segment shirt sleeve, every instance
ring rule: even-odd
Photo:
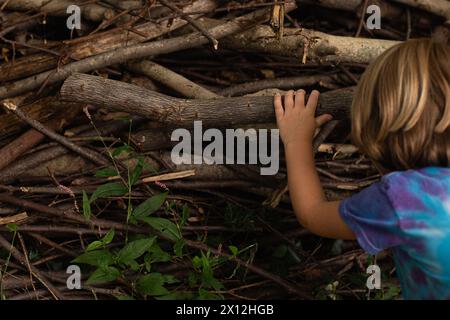
[[[400,227],[399,219],[387,194],[388,190],[388,184],[382,181],[373,184],[360,192],[346,199],[342,200],[339,206],[339,212],[344,221],[354,233],[358,242],[363,249],[370,254],[375,254],[385,249],[403,244],[405,236]]]

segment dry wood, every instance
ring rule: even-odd
[[[14,140],[2,148],[0,150],[0,171],[14,161],[24,153],[45,139],[45,135],[34,129],[30,129]],[[45,125],[52,130],[58,131],[73,120],[73,119],[81,110],[81,106],[77,107],[71,108],[63,113],[59,114],[55,117],[46,122]]]
[[[353,12],[359,12],[359,10],[363,4],[364,0],[308,0],[299,0],[300,5],[301,3],[319,5],[327,8],[343,10]],[[383,0],[369,0],[368,5],[374,4],[379,6],[384,18],[395,19],[400,17],[404,12],[398,7],[387,1]]]
[[[329,75],[315,75],[309,76],[305,75],[305,76],[290,77],[259,80],[257,81],[234,85],[219,91],[218,93],[223,96],[236,96],[253,93],[266,89],[274,88],[283,89],[293,89],[312,86],[324,82],[333,82],[333,77]]]
[[[174,276],[181,281],[179,285],[164,284],[171,294],[182,291],[192,267],[190,261],[199,250],[230,261],[214,268],[214,276],[225,285],[217,294],[240,299],[311,298],[322,291],[324,278],[339,276],[339,289],[332,293],[344,299],[350,296],[365,299],[366,292],[349,283],[346,276],[364,270],[365,258],[354,251],[356,243],[346,242],[333,247],[344,254],[330,260],[319,239],[297,224],[287,192],[285,157],[280,153],[279,170],[275,176],[261,176],[259,165],[173,164],[170,150],[176,142],[170,140],[173,130],[181,127],[193,131],[193,121],[202,119],[205,130],[210,126],[221,129],[274,129],[273,95],[281,89],[317,89],[322,91],[318,113],[332,113],[337,120],[327,123],[314,139],[316,167],[328,200],[340,200],[378,180],[380,174],[348,141],[348,114],[354,89],[368,63],[389,47],[406,39],[431,36],[444,42],[448,40],[448,27],[430,9],[388,0],[290,0],[283,14],[283,1],[178,0],[174,1],[114,0],[73,0],[74,4],[83,3],[82,29],[70,34],[65,25],[65,7],[69,0],[0,0],[0,37],[3,41],[0,59],[0,104],[11,101],[20,107],[22,121],[9,112],[0,113],[0,248],[14,251],[10,262],[0,258],[0,265],[8,263],[8,269],[2,280],[3,296],[9,299],[49,299],[62,293],[66,299],[93,298],[99,299],[130,295],[137,299],[146,297],[131,284],[143,274],[138,271],[123,272],[119,278],[98,288],[84,285],[80,292],[66,289],[65,263],[85,252],[86,246],[114,229],[115,237],[106,249],[117,251],[136,235],[155,234],[162,249],[172,256],[173,239],[144,224],[126,224],[129,211],[156,194],[167,191],[167,201],[154,215],[175,222],[188,248],[181,257],[165,262],[152,262],[152,270]],[[84,191],[89,196],[105,184],[132,181],[133,185],[124,195],[100,197],[92,203],[90,219],[84,217]],[[287,248],[286,266],[299,265],[286,274],[266,272],[272,264],[270,253],[280,245]],[[382,12],[382,30],[369,30],[365,24],[365,6],[379,4]],[[88,160],[83,149],[95,155],[109,154],[115,164]],[[243,285],[239,276],[225,279],[234,263],[240,275],[249,272]],[[220,241],[217,247],[192,240],[210,238],[213,233]],[[245,255],[227,255],[230,244],[246,251]],[[74,119],[68,114],[86,103],[93,103]],[[63,136],[55,134],[64,118],[69,122]],[[89,4],[101,10],[88,22]],[[6,224],[18,223],[18,234],[13,235]],[[219,51],[210,48],[215,38],[220,42]],[[45,271],[48,263],[61,267],[54,271]],[[29,127],[29,122],[51,138]],[[14,11],[13,5],[22,6],[22,11]],[[29,218],[20,220],[25,209]],[[83,272],[83,283],[90,275]],[[65,80],[60,92],[58,85]]]
[[[146,117],[150,119],[178,126],[191,126],[194,120],[202,120],[204,125],[220,127],[241,124],[269,122],[274,120],[273,97],[243,97],[212,99],[195,99],[191,100],[175,98],[118,81],[82,74],[74,74],[67,79],[61,89],[61,98],[67,101],[86,103],[102,106],[106,108],[127,112]],[[346,88],[323,93],[320,98],[320,104],[318,108],[318,114],[329,113],[338,118],[343,118],[347,116],[352,99],[353,88]]]
[[[67,42],[67,48],[63,48],[62,53],[62,57],[78,60],[119,48],[131,46],[140,43],[146,42],[168,33],[185,25],[186,21],[180,18],[176,18],[168,23],[167,21],[159,23],[153,22],[146,22],[133,27],[127,25],[119,27],[100,33]],[[56,67],[61,57],[46,53],[38,53],[33,55],[28,55],[0,65],[0,81],[9,81],[26,77],[30,75],[49,70]],[[213,0],[198,0],[182,8],[183,12],[208,12],[214,10],[217,6],[217,1]],[[191,16],[196,19],[201,14],[196,14]]]
[[[66,11],[69,6],[75,4],[83,7],[82,12],[85,17],[94,21],[99,21],[113,17],[114,11],[103,6],[91,3],[87,4],[89,1],[56,0],[0,0],[0,6],[6,5],[6,9],[25,11],[33,10],[36,11],[44,12],[51,15],[65,16],[67,15]]]
[[[22,222],[24,220],[28,218],[28,216],[26,212],[23,212],[12,216],[2,217],[0,217],[0,225],[4,225]]]
[[[399,43],[398,41],[340,36],[332,35],[317,31],[301,28],[284,28],[284,35],[282,39],[277,39],[276,34],[269,26],[258,26],[250,31],[238,34],[227,38],[221,41],[223,46],[229,48],[242,51],[254,51],[262,53],[293,57],[298,58],[303,64],[309,61],[332,62],[369,63],[387,49]]]
[[[446,0],[393,0],[399,3],[405,4],[409,6],[421,9],[432,13],[439,16],[444,17],[447,21],[447,23],[450,23],[450,1]]]
[[[174,72],[156,63],[146,60],[134,62],[127,63],[130,70],[147,76],[157,81],[178,92],[188,98],[206,98],[204,99],[220,97],[218,95],[205,88]]]
[[[70,141],[66,138],[56,133],[50,128],[44,125],[38,121],[31,118],[20,110],[15,104],[9,101],[4,101],[3,105],[7,110],[13,113],[22,120],[24,121],[38,131],[66,147],[67,148],[100,165],[108,164],[108,160],[107,160],[102,156],[88,149],[81,147]]]
[[[66,110],[73,110],[79,108],[79,104],[63,102],[58,97],[50,96],[35,101],[31,103],[27,103],[21,107],[21,110],[27,114],[32,118],[42,122],[46,122],[53,118],[58,116],[66,112]],[[19,119],[14,115],[10,113],[0,114],[0,135],[2,139],[18,133],[28,126],[25,122]],[[23,99],[15,99],[18,103]]]
[[[61,81],[68,77],[71,73],[78,72],[86,72],[105,67],[119,63],[123,63],[133,59],[173,52],[194,47],[208,43],[208,39],[199,33],[195,32],[187,36],[179,37],[142,44],[135,45],[110,51],[68,64],[55,71],[49,71],[12,83],[0,88],[0,99],[11,97],[39,88],[44,83],[50,84]],[[259,23],[266,21],[270,18],[270,13],[265,9],[260,9],[208,30],[211,35],[218,39],[246,29]],[[296,8],[295,3],[289,2],[286,6],[286,13]]]

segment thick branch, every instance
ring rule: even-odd
[[[185,25],[186,21],[180,18],[174,18],[169,24],[167,21],[159,23],[150,21],[131,27],[120,27],[74,40],[68,41],[67,56],[75,60],[80,60],[98,54],[113,50],[119,48],[127,47],[154,39]],[[29,56],[21,57],[9,62],[0,65],[0,81],[9,81],[22,78],[54,68],[58,65],[58,61],[61,57],[47,53],[42,52]],[[219,4],[214,0],[197,0],[183,7],[183,12],[206,12],[213,11]],[[195,14],[190,17],[197,18],[202,14]]]
[[[99,77],[82,74],[74,74],[66,80],[61,89],[61,96],[63,100],[100,105],[106,108],[124,111],[146,117],[150,119],[179,126],[190,126],[194,120],[202,120],[205,125],[219,126],[252,123],[270,122],[274,120],[273,103],[273,98],[265,96],[255,96],[210,99],[181,99],[168,96],[119,81],[110,80]],[[339,118],[346,117],[352,98],[352,88],[332,91],[322,94],[320,98],[320,105],[317,113],[330,113]]]
[[[401,43],[397,41],[339,36],[332,35],[317,31],[301,28],[285,28],[283,39],[278,39],[272,29],[267,26],[258,26],[249,31],[232,36],[222,40],[223,47],[239,50],[248,50],[277,55],[295,57],[304,63],[307,61],[340,62],[369,63],[391,46]]]
[[[111,18],[114,14],[114,11],[97,4],[88,4],[84,5],[82,4],[88,2],[86,1],[55,0],[52,1],[44,0],[0,0],[0,6],[6,4],[6,8],[12,10],[26,11],[31,10],[43,12],[53,15],[61,16],[65,16],[67,15],[66,11],[69,6],[73,4],[77,4],[83,6],[82,11],[84,16],[89,19],[95,21],[100,21]]]
[[[187,36],[183,36],[170,39],[135,45],[110,51],[68,64],[55,71],[47,71],[0,88],[0,99],[16,96],[28,91],[37,89],[45,82],[49,84],[62,81],[68,77],[71,73],[78,72],[87,72],[115,64],[126,62],[133,59],[143,58],[143,57],[168,53],[199,46],[208,43],[208,39],[199,33],[195,32]],[[269,19],[269,11],[265,9],[260,9],[208,30],[211,35],[218,39],[246,29],[259,23]],[[290,11],[296,8],[295,3],[290,2],[286,4],[286,12]]]
[[[439,16],[445,17],[449,23],[450,21],[450,1],[446,0],[394,0],[394,1],[424,10],[432,13]]]

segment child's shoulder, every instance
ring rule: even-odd
[[[395,209],[400,210],[427,212],[444,212],[448,215],[450,208],[450,168],[444,167],[428,167],[420,169],[393,172],[383,176],[380,182],[380,187],[387,196]]]
[[[443,187],[447,186],[450,187],[450,168],[446,167],[427,167],[419,169],[413,169],[402,171],[397,171],[389,173],[382,177],[381,184],[386,188],[402,188],[406,189],[417,188],[426,193],[435,191],[434,186],[439,185]]]

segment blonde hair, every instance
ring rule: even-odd
[[[393,46],[387,50],[368,66],[359,83],[353,101],[351,110],[352,126],[352,138],[355,145],[368,155],[382,171],[404,170],[432,166],[439,166],[448,167],[450,163],[450,45],[436,42],[430,39],[415,39]]]

